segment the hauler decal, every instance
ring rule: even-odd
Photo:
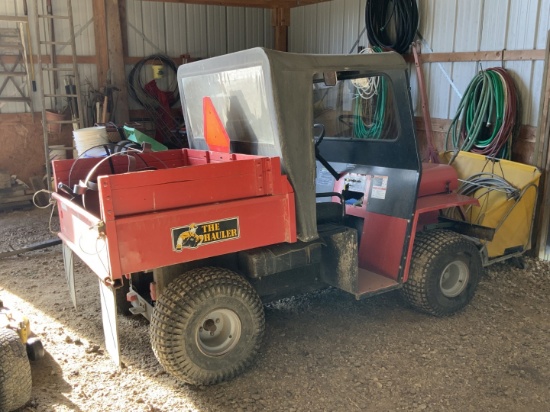
[[[189,248],[194,249],[198,247],[218,242],[226,241],[239,238],[240,234],[238,217],[201,223],[192,223],[187,226],[175,228],[171,228],[173,250],[177,252],[181,252],[183,248]]]

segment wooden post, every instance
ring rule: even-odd
[[[127,81],[125,72],[123,47],[121,26],[127,22],[121,22],[119,6],[119,0],[106,0],[106,10],[109,46],[108,50],[111,84],[119,89],[117,99],[114,118],[117,124],[121,124],[129,121],[128,95],[127,86]]]
[[[109,67],[108,42],[107,39],[107,24],[105,10],[105,0],[96,0],[92,2],[93,10],[95,46],[95,53],[97,61],[97,73],[98,87],[103,87],[107,81],[107,74]]]
[[[539,258],[545,260],[550,260],[550,255],[547,251],[548,245],[548,233],[550,229],[550,178],[549,174],[550,168],[550,72],[549,68],[550,64],[550,31],[548,31],[547,36],[546,52],[543,79],[543,85],[541,96],[539,111],[538,127],[535,147],[534,158],[535,164],[543,171],[539,185],[538,210],[534,227],[535,229],[536,248]]]
[[[272,25],[274,29],[274,49],[281,51],[288,51],[288,28],[290,25],[290,7],[272,8]]]
[[[120,17],[119,15],[121,25],[122,41],[124,56],[128,56],[128,42],[127,9],[127,0],[119,0],[119,9]]]

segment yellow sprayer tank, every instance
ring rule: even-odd
[[[480,187],[471,195],[478,198],[480,205],[472,207],[465,211],[466,219],[471,223],[495,229],[494,239],[486,244],[489,260],[497,261],[501,257],[521,254],[531,248],[531,236],[537,199],[539,181],[541,173],[536,167],[507,160],[488,158],[482,155],[466,152],[460,152],[452,164],[461,180],[467,180],[472,176],[479,173],[491,173],[503,178],[517,190],[517,196],[512,196],[500,190],[490,190],[486,187]],[[442,160],[447,164],[454,154],[447,152],[442,155]]]

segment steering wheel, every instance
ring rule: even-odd
[[[314,132],[315,150],[315,156],[317,160],[321,163],[334,178],[338,181],[340,177],[339,173],[322,157],[319,150],[319,146],[322,142],[325,135],[325,128],[323,124],[318,123],[313,125]],[[319,134],[315,134],[315,129],[319,130]]]

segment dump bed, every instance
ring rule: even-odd
[[[495,229],[493,240],[486,242],[488,258],[492,261],[497,261],[510,256],[521,254],[531,249],[531,238],[541,172],[536,167],[507,160],[489,158],[478,154],[466,152],[459,152],[452,164],[456,170],[460,179],[466,184],[481,173],[487,177],[502,178],[509,183],[510,192],[498,187],[486,187],[480,184],[476,190],[470,190],[470,195],[480,199],[480,205],[469,208],[466,212],[465,217],[468,222]],[[442,154],[442,158],[446,163],[453,157],[453,153],[447,152]],[[477,184],[470,183],[474,188]]]
[[[58,207],[61,227],[59,237],[102,279],[115,280],[126,274],[225,254],[281,242],[296,242],[294,191],[281,171],[279,158],[184,149],[152,153],[119,154],[112,157],[53,161],[53,169],[56,187],[63,183],[68,189],[77,185],[88,188],[83,195],[70,195],[59,190],[53,195]]]

